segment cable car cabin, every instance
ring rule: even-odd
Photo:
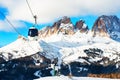
[[[31,27],[28,32],[28,39],[31,40],[37,40],[38,38],[38,29],[34,27]]]
[[[38,29],[37,29],[33,27],[31,27],[28,32],[28,36],[33,37],[38,36]]]

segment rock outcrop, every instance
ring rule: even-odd
[[[81,20],[80,19],[77,23],[76,21],[75,28],[79,30],[80,30],[81,33],[89,32],[87,31],[89,30],[87,24],[86,26],[85,21]]]
[[[81,20],[77,22],[76,22],[75,26],[72,24],[74,23],[72,23],[70,18],[66,16],[63,17],[63,18],[54,23],[53,24],[52,26],[48,26],[43,29],[39,31],[39,37],[43,37],[42,38],[50,36],[54,34],[61,34],[68,35],[72,35],[77,31],[75,30],[79,31],[78,30],[82,33],[84,33],[88,31],[88,27],[83,20]]]
[[[99,17],[95,22],[92,28],[92,32],[94,33],[93,36],[105,36],[109,37],[113,39],[120,39],[120,35],[119,37],[120,31],[120,19],[116,16],[107,16],[103,15]]]

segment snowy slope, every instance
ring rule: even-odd
[[[56,76],[54,77],[46,77],[38,79],[33,79],[36,80],[120,80],[118,79],[114,79],[102,78],[97,78],[85,77],[74,77],[70,78],[66,76],[58,76],[60,77]]]
[[[55,53],[59,52],[62,55],[62,58],[64,58],[65,61],[73,61],[78,58],[79,56],[83,57],[83,56],[86,57],[87,55],[83,51],[86,49],[89,49],[89,48],[98,48],[104,51],[103,55],[111,58],[111,59],[114,59],[109,56],[108,55],[107,53],[109,53],[109,55],[112,55],[112,54],[110,54],[111,53],[115,51],[120,52],[120,43],[113,40],[107,37],[99,37],[97,36],[97,37],[92,37],[92,35],[91,34],[93,33],[89,32],[89,34],[85,34],[85,33],[79,33],[78,31],[76,34],[73,35],[62,35],[63,34],[53,35],[49,37],[46,37],[46,38],[42,39],[43,41],[45,41],[46,43],[49,44],[49,47],[51,45],[51,47],[56,47],[56,49],[53,49]],[[50,48],[50,50],[53,50]],[[58,51],[55,50],[57,49]],[[57,48],[59,48],[58,50]],[[69,59],[67,60],[67,58]],[[50,52],[50,51],[49,51]],[[56,52],[55,52],[56,51]],[[66,57],[66,58],[65,58]],[[70,60],[71,59],[71,60]]]
[[[43,50],[42,49],[40,46],[39,42],[35,41],[29,41],[23,37],[22,37],[18,39],[12,43],[4,47],[0,48],[0,57],[3,57],[5,61],[6,59],[6,61],[17,58],[22,57],[28,56],[36,53]]]

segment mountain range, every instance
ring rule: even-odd
[[[84,20],[80,20],[75,23],[75,25],[73,24],[72,23],[70,18],[66,16],[61,19],[55,22],[52,26],[48,26],[43,29],[39,31],[39,37],[44,37],[49,36],[55,34],[59,34],[59,33],[71,35],[75,34],[77,31],[80,31],[80,33],[85,33],[87,34],[90,30]],[[115,40],[119,41],[120,39],[120,26],[119,28],[120,24],[120,20],[117,16],[113,15],[109,16],[103,15],[99,17],[98,18],[95,22],[92,27],[92,31],[91,29],[92,34],[94,37],[97,36],[109,37]]]
[[[37,41],[31,40],[28,39],[23,36],[19,36],[19,38],[15,41],[8,45],[1,48],[0,49],[0,79],[3,80],[10,80],[8,79],[17,80],[31,80],[47,76],[61,75],[65,75],[66,76],[70,74],[70,75],[79,77],[82,76],[89,76],[87,75],[91,73],[94,74],[100,74],[117,73],[115,72],[120,73],[120,36],[120,19],[115,16],[109,16],[103,15],[99,17],[98,18],[93,25],[92,29],[90,30],[84,20],[81,20],[77,21],[75,25],[73,25],[70,18],[66,16],[59,20],[55,22],[52,26],[44,27],[43,29],[39,30],[38,40]]]

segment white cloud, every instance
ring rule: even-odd
[[[12,26],[5,20],[0,20],[0,31],[12,32],[15,31],[14,26],[16,28],[20,28],[26,26],[21,22],[17,21],[13,20],[15,21],[11,21],[13,26]]]
[[[89,14],[94,15],[111,14],[118,14],[116,13],[120,11],[120,4],[119,0],[28,0],[33,11],[33,13],[37,15],[38,17],[38,22],[41,23],[47,23],[53,21],[58,18],[62,17],[63,16],[74,16],[91,15]],[[25,0],[0,0],[0,5],[2,5],[8,8],[9,12],[9,13],[8,17],[14,21],[19,20],[23,20],[31,22],[34,22],[34,19],[33,19],[26,2]]]

